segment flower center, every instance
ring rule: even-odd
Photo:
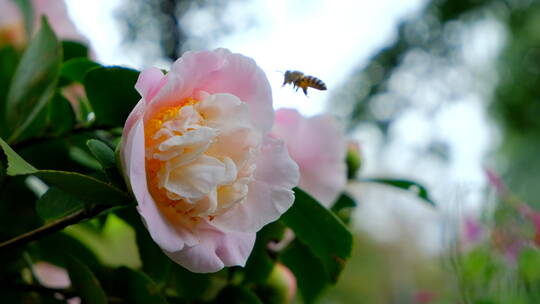
[[[177,106],[166,107],[153,114],[145,123],[146,170],[149,190],[160,211],[171,223],[192,226],[204,219],[212,221],[214,217],[223,213],[236,204],[244,201],[248,191],[248,184],[252,181],[255,167],[254,160],[260,148],[261,134],[251,123],[247,109],[247,105],[234,96],[226,94],[205,95],[202,100],[188,99]]]

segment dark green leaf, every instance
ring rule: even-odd
[[[344,193],[343,192],[331,209],[331,210],[335,212],[336,213],[345,208],[353,208],[357,206],[356,201],[349,196],[348,194]]]
[[[258,284],[262,284],[267,280],[271,273],[275,263],[275,257],[272,257],[268,249],[268,243],[272,241],[276,242],[282,239],[285,228],[286,228],[281,221],[276,221],[276,222],[269,224],[259,231],[257,234],[256,242],[247,262],[245,268],[245,280],[248,282],[252,282]]]
[[[170,268],[171,283],[179,297],[188,301],[205,300],[212,288],[212,277],[208,274],[193,273],[185,269],[178,265],[174,264]]]
[[[88,57],[88,47],[85,45],[79,42],[71,41],[62,41],[61,43],[63,51],[63,61],[67,61],[76,58],[84,57]]]
[[[348,194],[344,193],[343,193],[335,203],[332,207],[331,209],[345,224],[349,225],[349,224],[351,220],[352,208],[356,207],[357,206],[356,201],[351,198]]]
[[[98,161],[106,174],[109,181],[115,185],[122,186],[123,182],[122,176],[120,174],[116,165],[116,160],[115,153],[108,145],[103,142],[94,139],[90,139],[92,140],[87,141],[87,145],[91,152]]]
[[[69,172],[53,170],[38,170],[24,160],[14,151],[0,137],[0,145],[3,149],[7,157],[8,162],[7,175],[24,175],[31,174],[35,175],[51,185],[56,187],[61,190],[72,195],[78,199],[91,204],[119,204],[127,202],[129,199],[128,195],[117,188],[111,185],[89,176],[74,172]]]
[[[36,214],[35,207],[36,195],[25,185],[26,176],[17,176],[13,177],[7,177],[2,185],[0,185],[0,239],[5,240],[34,229],[42,224],[42,219]]]
[[[73,59],[66,61],[62,64],[61,71],[61,76],[69,80],[77,82],[82,83],[87,72],[94,68],[101,67],[98,63],[92,61],[86,58],[73,58]]]
[[[101,287],[100,283],[88,267],[79,261],[72,257],[67,258],[67,268],[72,286],[79,294],[83,303],[92,304],[107,304],[107,299],[105,294]]]
[[[71,105],[69,101],[60,94],[55,94],[53,98],[50,102],[48,106],[48,117],[49,133],[54,136],[58,136],[64,134],[73,129],[76,121],[75,114]]]
[[[151,277],[156,283],[161,284],[166,280],[170,270],[172,262],[163,252],[150,236],[139,215],[135,208],[126,208],[115,213],[123,220],[132,226],[136,233],[136,240],[139,253],[141,259],[143,271]],[[197,288],[204,288],[204,284],[200,284],[194,287]]]
[[[238,286],[230,285],[223,289],[216,299],[214,303],[219,304],[223,303],[224,304],[262,304],[258,297],[250,290],[242,286]]]
[[[281,261],[291,270],[297,279],[297,284],[305,303],[313,303],[328,284],[329,279],[321,260],[315,256],[313,254],[308,247],[297,240],[295,240],[284,250],[280,256]]]
[[[84,208],[84,204],[76,198],[54,187],[49,189],[46,193],[39,198],[36,204],[36,209],[39,216],[47,222],[66,216],[80,210]]]
[[[296,237],[310,248],[314,255],[321,259],[332,283],[336,282],[340,273],[344,267],[346,259],[351,255],[353,237],[351,233],[335,215],[302,190],[295,188],[295,201],[292,207],[282,216],[282,220],[295,232]]]
[[[373,178],[360,179],[360,181],[365,182],[369,182],[378,183],[395,187],[405,190],[413,192],[420,198],[431,205],[436,207],[436,203],[431,199],[427,190],[424,186],[416,182],[408,180],[400,179]]]
[[[87,73],[84,80],[84,84],[88,97],[96,116],[96,124],[116,127],[123,126],[128,116],[140,98],[134,87],[138,77],[139,73],[135,70],[119,67],[104,67],[93,69]]]
[[[105,143],[101,141],[95,139],[91,139],[86,142],[88,148],[101,165],[103,169],[116,168],[116,164],[115,155],[114,151]]]
[[[67,256],[70,255],[74,256],[83,261],[89,268],[94,269],[99,268],[100,263],[95,254],[77,239],[69,235],[61,232],[46,236],[33,244],[32,242],[28,248],[32,256],[36,260],[43,260],[67,269]],[[63,250],[59,250],[60,247]]]
[[[56,36],[43,16],[40,32],[31,41],[23,55],[14,75],[7,97],[5,117],[6,117],[6,126],[9,134],[8,141],[12,142],[18,139],[22,134],[31,124],[45,106],[54,93],[54,89],[58,78],[62,56],[62,50]]]
[[[29,138],[34,137],[39,137],[43,135],[45,131],[47,123],[48,113],[48,106],[50,103],[50,99],[32,121],[20,134],[18,138],[19,142]]]
[[[167,303],[164,297],[160,294],[158,286],[147,276],[144,274],[126,267],[121,267],[118,271],[118,282],[122,283],[117,285],[123,299],[125,299],[127,303],[143,304],[152,303],[160,304],[158,303]]]
[[[129,198],[126,193],[111,185],[92,177],[74,172],[70,172],[50,170],[39,170],[33,174],[51,185],[72,195],[78,199],[93,205],[98,204],[122,204],[127,202]]]
[[[9,89],[10,83],[15,72],[19,58],[19,56],[14,48],[10,46],[0,48],[0,137],[7,136],[7,131],[5,125],[5,112],[7,93]]]

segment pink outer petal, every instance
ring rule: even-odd
[[[346,166],[345,162],[346,144],[344,133],[334,118],[328,115],[319,115],[305,119],[296,110],[288,109],[281,109],[276,112],[276,119],[272,135],[285,141],[291,156],[299,165],[301,177],[299,186],[320,201],[322,205],[329,207],[346,186]]]
[[[255,125],[265,133],[269,131],[273,123],[273,114],[271,88],[264,73],[256,64],[254,60],[239,54],[233,54],[224,48],[213,51],[187,52],[173,64],[171,71],[167,74],[168,82],[154,99],[152,109],[156,110],[164,106],[174,105],[183,99],[190,97],[197,98],[200,91],[205,91],[211,94],[220,93],[229,93],[234,95],[244,102],[248,103],[251,117]],[[149,112],[146,117],[154,113]]]
[[[198,228],[197,235],[200,241],[198,245],[191,247],[185,247],[183,250],[175,252],[165,252],[170,258],[190,271],[200,273],[206,273],[215,272],[227,266],[244,266],[253,248],[256,235],[255,233],[233,232],[223,232],[205,223],[201,223]]]
[[[294,200],[294,193],[291,189],[297,185],[299,177],[298,167],[288,154],[283,142],[278,140],[267,137],[264,143],[258,160],[256,164],[255,179],[249,186],[248,196],[246,201],[233,207],[227,212],[215,218],[211,224],[220,229],[227,231],[236,231],[255,232],[261,229],[265,225],[278,219],[287,209],[291,207]]]
[[[146,69],[140,73],[135,87],[139,93],[144,99],[148,103],[159,91],[166,83],[166,78],[161,70],[155,67],[151,67]]]
[[[136,105],[128,117],[124,126],[122,139],[127,138],[127,135],[135,123],[142,118],[146,109],[146,105],[154,98],[159,91],[167,83],[167,76],[163,75],[162,71],[156,68],[148,68],[141,72],[135,85],[135,87],[142,97],[141,101]]]
[[[142,120],[138,120],[128,134],[121,151],[124,174],[129,177],[129,184],[138,203],[138,209],[150,234],[153,239],[162,249],[173,252],[180,250],[186,245],[192,246],[198,243],[191,233],[185,230],[175,229],[161,214],[148,190],[145,169],[144,130]]]

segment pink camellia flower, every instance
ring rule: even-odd
[[[63,0],[31,0],[34,13],[33,23],[34,23],[33,33],[38,31],[41,21],[41,16],[45,15],[57,36],[65,40],[70,40],[88,43],[87,39],[78,31],[75,25],[70,18]],[[11,44],[17,47],[23,47],[28,40],[24,26],[24,17],[17,4],[12,0],[0,0],[0,45]]]
[[[299,186],[301,188],[318,200],[323,206],[330,207],[341,192],[345,189],[347,176],[345,160],[346,156],[346,142],[343,130],[331,115],[319,115],[304,119],[295,109],[279,109],[276,113],[276,117],[272,135],[277,138],[284,140],[291,156],[298,164],[301,176]]]
[[[216,272],[225,266],[244,265],[253,247],[256,233],[267,223],[277,220],[293,203],[294,193],[291,189],[297,185],[299,177],[298,167],[288,154],[284,143],[267,135],[273,125],[273,114],[271,90],[265,74],[252,59],[223,49],[213,51],[187,52],[174,63],[170,72],[164,76],[158,68],[150,68],[140,74],[136,87],[142,98],[128,118],[124,127],[121,150],[123,171],[138,203],[138,209],[153,239],[171,259],[193,272]]]

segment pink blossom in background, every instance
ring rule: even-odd
[[[41,16],[45,15],[54,31],[59,38],[63,40],[71,40],[81,42],[88,44],[88,40],[78,31],[74,23],[70,18],[63,0],[31,0],[34,11],[34,26],[32,34],[37,32],[41,23]],[[11,44],[17,47],[23,46],[29,39],[26,34],[23,14],[13,0],[0,0],[0,45]]]
[[[33,265],[33,271],[39,282],[42,286],[49,288],[54,288],[63,289],[71,287],[71,282],[68,273],[65,269],[46,262],[38,262]],[[76,304],[81,303],[81,299],[79,297],[75,297],[68,300],[68,304]],[[58,295],[57,299],[61,300],[62,299],[61,295]]]
[[[479,222],[477,218],[470,216],[465,216],[463,224],[463,241],[465,245],[473,245],[480,242],[485,232],[483,225]]]
[[[314,197],[326,207],[330,207],[345,188],[347,175],[345,162],[346,154],[346,142],[344,132],[340,125],[332,116],[324,114],[306,118],[300,115],[296,109],[278,109],[276,113],[275,123],[271,133],[274,137],[284,140],[291,156],[297,163],[300,169],[300,180],[299,187]]]
[[[122,136],[121,157],[124,174],[138,203],[138,210],[152,238],[171,259],[193,272],[215,272],[226,266],[244,265],[253,247],[257,231],[270,222],[274,221],[292,205],[295,196],[292,188],[297,185],[299,177],[298,166],[290,157],[283,142],[268,135],[273,123],[273,114],[271,90],[265,74],[252,59],[223,49],[213,51],[187,52],[174,63],[170,72],[165,75],[158,68],[150,68],[140,74],[136,87],[142,98],[127,119]]]
[[[7,45],[12,45],[16,47],[22,47],[26,42],[24,23],[23,17],[17,5],[11,0],[0,0],[0,46]]]

